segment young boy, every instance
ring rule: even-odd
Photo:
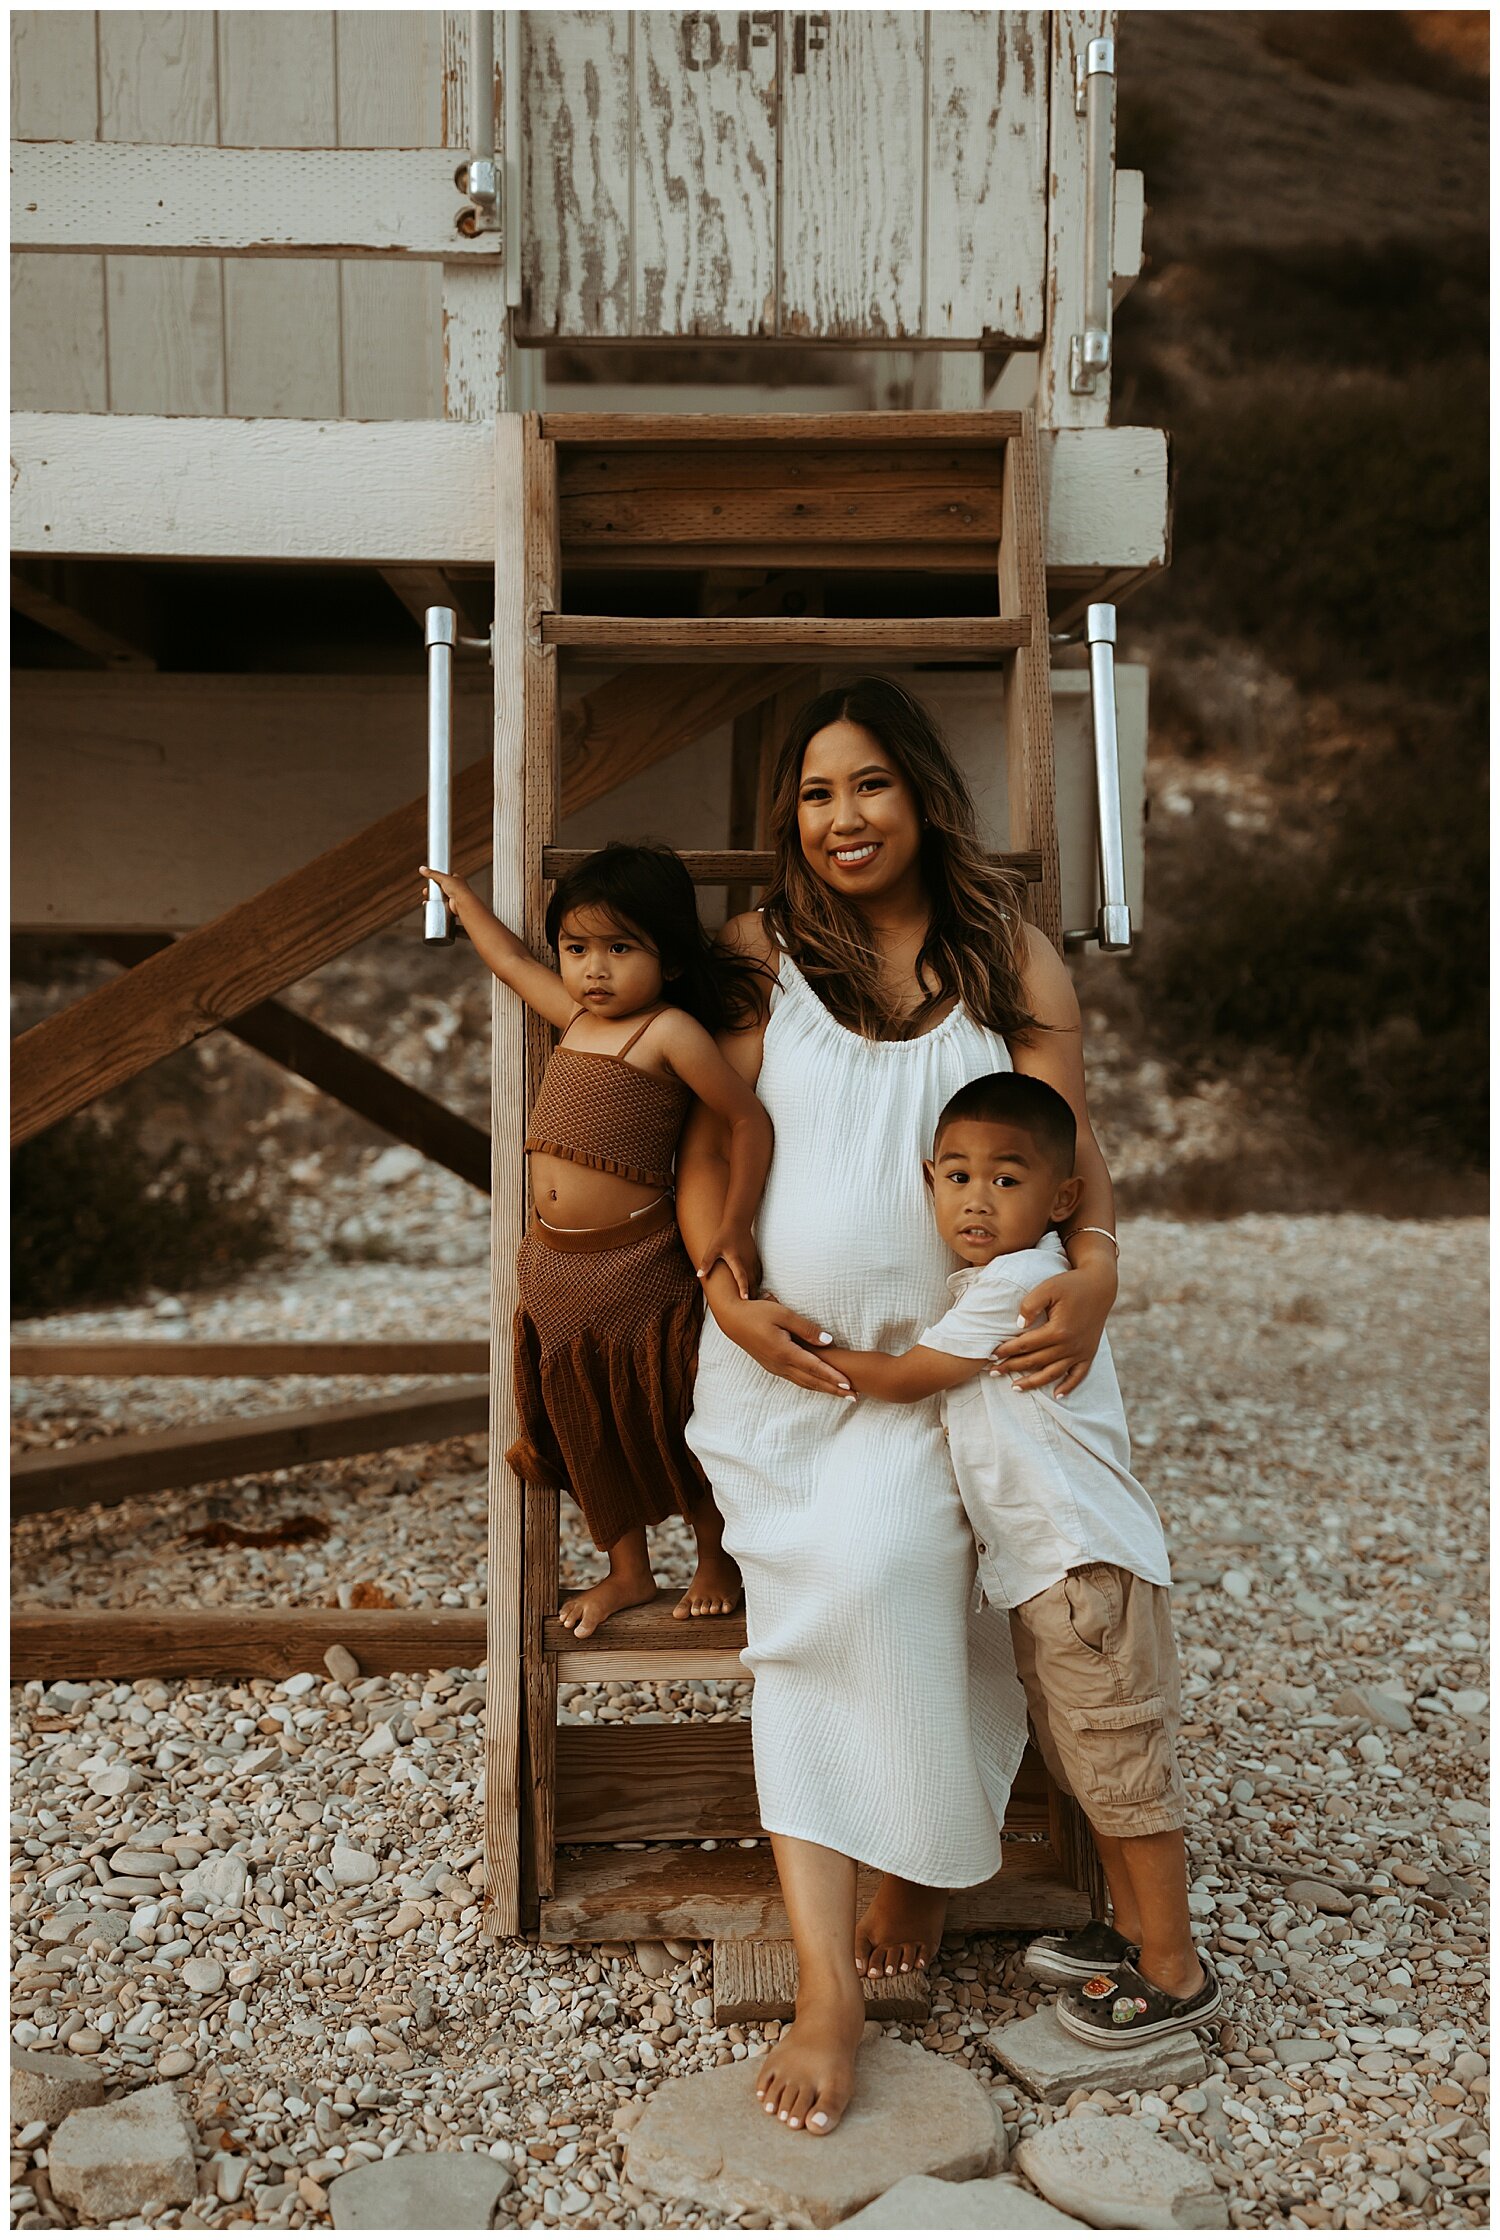
[[[968,1083],[944,1108],[926,1171],[939,1232],[966,1266],[949,1280],[954,1304],[903,1356],[825,1349],[858,1393],[899,1402],[939,1395],[955,1473],[975,1537],[981,1586],[992,1605],[1009,1608],[1015,1653],[1037,1742],[1055,1782],[1078,1800],[1092,1828],[1109,1888],[1114,1923],[1035,1940],[1024,1957],[1038,1978],[1065,1986],[1057,2017],[1069,2034],[1099,2045],[1144,2042],[1211,2020],[1223,2000],[1211,1963],[1194,1948],[1187,1902],[1183,1792],[1173,1744],[1180,1717],[1179,1673],[1168,1611],[1169,1567],[1160,1522],[1147,1494],[1130,1472],[1128,1435],[1107,1339],[1066,1403],[990,1374],[992,1348],[1015,1330],[1020,1299],[1067,1263],[1056,1229],[1075,1212],[1083,1184],[1074,1171],[1075,1119],[1064,1097],[1029,1075],[996,1074]]]

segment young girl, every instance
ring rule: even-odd
[[[762,1105],[717,1049],[714,1034],[753,1017],[755,970],[715,953],[702,927],[689,874],[670,849],[610,844],[555,886],[545,923],[561,969],[551,972],[484,906],[463,878],[426,868],[491,971],[561,1033],[542,1080],[527,1132],[533,1216],[520,1251],[514,1370],[521,1434],[507,1458],[520,1476],[569,1488],[610,1565],[606,1578],[564,1603],[560,1621],[584,1639],[614,1611],[651,1600],[655,1592],[646,1529],[676,1507],[693,1525],[699,1556],[694,1580],[674,1611],[679,1618],[730,1611],[740,1598],[738,1570],[721,1547],[722,1524],[700,1467],[684,1443],[703,1308],[700,1278],[722,1260],[746,1299],[760,1280],[751,1228],[769,1165],[773,1130]],[[677,1230],[672,1175],[677,1142],[694,1096],[728,1125],[730,1182],[722,1221],[693,1270]]]

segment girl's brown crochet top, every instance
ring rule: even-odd
[[[658,1013],[652,1013],[617,1055],[577,1051],[559,1043],[551,1053],[531,1115],[523,1149],[565,1159],[636,1183],[671,1188],[674,1156],[692,1094],[682,1082],[647,1072],[627,1062],[625,1056]]]

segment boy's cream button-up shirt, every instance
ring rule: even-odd
[[[1031,1599],[1071,1570],[1095,1561],[1115,1564],[1152,1584],[1170,1585],[1170,1569],[1160,1520],[1147,1493],[1130,1471],[1129,1435],[1107,1338],[1103,1338],[1089,1372],[1062,1403],[1047,1390],[1016,1391],[1008,1376],[983,1373],[941,1395],[942,1413],[960,1493],[975,1536],[980,1582],[992,1606],[1011,1609]],[[962,1359],[985,1359],[1002,1340],[1016,1335],[1020,1302],[1035,1286],[1070,1265],[1059,1239],[1050,1232],[1035,1249],[999,1256],[983,1269],[963,1268],[948,1280],[955,1304],[916,1340],[920,1346]]]

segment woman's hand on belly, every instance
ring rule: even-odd
[[[660,1185],[641,1184],[538,1151],[529,1156],[532,1203],[541,1220],[557,1228],[589,1228],[614,1226],[664,1196]]]
[[[714,1319],[724,1334],[769,1372],[792,1383],[836,1397],[853,1397],[848,1382],[818,1355],[817,1346],[833,1342],[831,1334],[821,1331],[817,1323],[770,1297],[742,1300],[722,1263],[704,1285]]]

